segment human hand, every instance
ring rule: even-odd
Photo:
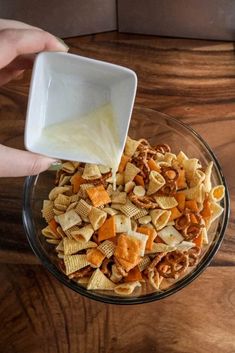
[[[40,29],[20,22],[8,20],[0,20],[0,46],[1,50],[0,57],[0,86],[16,78],[22,74],[24,70],[32,67],[33,61],[36,53],[43,51],[68,51],[68,47],[55,37],[47,32]],[[30,152],[18,150],[1,145],[0,146],[0,177],[34,175],[46,170],[55,160],[50,158],[38,155]]]

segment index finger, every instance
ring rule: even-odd
[[[40,31],[40,28],[30,25],[26,23],[14,20],[4,19],[0,19],[0,30],[7,29],[39,29]]]
[[[43,51],[68,51],[68,47],[60,42],[57,38],[47,32],[37,29],[7,29],[0,31],[0,45],[1,49],[0,64],[0,69],[6,66],[19,55],[28,54],[32,54],[37,53]]]

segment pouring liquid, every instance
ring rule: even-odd
[[[69,153],[75,155],[75,151],[79,151],[79,155],[89,156],[90,160],[99,161],[100,164],[110,167],[112,171],[113,183],[114,190],[116,186],[116,176],[122,152],[120,146],[118,133],[116,128],[111,104],[107,104],[78,119],[73,119],[60,123],[51,125],[43,129],[41,134],[40,141],[45,145],[49,145],[54,151],[63,149],[64,152],[69,155]],[[77,159],[83,162],[88,162],[85,160]]]

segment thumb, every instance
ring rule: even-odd
[[[29,152],[15,149],[0,145],[0,177],[16,177],[39,174],[39,173],[48,169],[52,163],[57,162],[54,159]]]

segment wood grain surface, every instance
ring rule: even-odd
[[[136,105],[154,109],[172,115],[193,127],[209,144],[218,158],[229,186],[231,205],[231,214],[224,241],[210,267],[194,282],[179,293],[160,302],[132,307],[117,307],[94,302],[83,298],[60,284],[41,266],[29,247],[23,229],[21,216],[24,178],[9,179],[5,178],[0,179],[0,260],[1,264],[0,315],[0,352],[9,353],[45,353],[114,352],[205,353],[235,353],[235,236],[235,167],[235,63],[234,44],[230,43],[164,38],[147,36],[112,33],[66,39],[66,43],[71,47],[70,52],[115,63],[126,66],[136,71],[138,78],[138,87]],[[15,81],[0,89],[0,142],[12,147],[23,148],[23,138],[30,74],[26,73],[22,81]]]
[[[2,284],[0,314],[0,328],[1,332],[0,351],[6,353],[56,353],[82,352],[91,353],[109,352],[114,353],[169,353],[184,353],[188,352],[199,353],[209,352],[218,353],[235,353],[234,335],[235,319],[235,284],[230,282],[233,272],[232,268],[225,267],[210,268],[199,278],[181,292],[161,301],[142,305],[128,306],[116,306],[96,302],[83,298],[60,284],[39,266],[20,265],[3,265],[0,278]]]

